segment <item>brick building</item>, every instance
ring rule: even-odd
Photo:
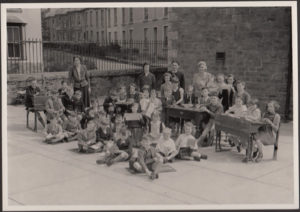
[[[286,119],[291,113],[292,98],[291,85],[292,74],[291,47],[291,9],[282,7],[264,8],[256,8],[173,8],[169,13],[169,47],[168,56],[170,61],[175,58],[180,62],[185,74],[188,83],[192,81],[192,77],[197,69],[197,61],[202,60],[207,61],[208,71],[214,74],[221,73],[227,74],[232,73],[237,78],[246,81],[246,88],[252,96],[256,97],[264,103],[269,100],[273,99],[278,100],[281,106],[280,113],[286,115]]]

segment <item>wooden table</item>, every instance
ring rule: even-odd
[[[205,117],[207,117],[210,115],[206,112],[201,111],[198,109],[193,107],[191,108],[186,108],[182,106],[175,106],[171,105],[173,106],[167,106],[164,108],[165,112],[165,122],[166,126],[169,126],[169,118],[171,117],[176,118],[193,120],[197,126],[200,131],[201,128],[201,123]]]
[[[125,112],[129,112],[129,109],[130,111],[132,104],[133,106],[133,103],[127,102],[117,102],[115,103],[116,107],[122,108],[121,109],[121,113],[124,114]]]
[[[247,160],[251,159],[254,134],[256,134],[261,126],[265,125],[265,123],[261,122],[256,122],[252,121],[222,114],[217,114],[215,117],[215,128],[217,132],[216,135],[216,151],[221,151],[221,147],[220,143],[221,137],[221,131],[237,136],[242,140],[247,142],[247,147],[246,156]]]

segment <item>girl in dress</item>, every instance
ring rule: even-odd
[[[276,140],[276,136],[279,129],[280,121],[280,116],[276,111],[280,108],[279,104],[275,101],[270,101],[267,105],[267,112],[263,115],[262,120],[266,125],[263,126],[259,128],[259,131],[254,140],[257,147],[257,151],[253,155],[254,159],[256,162],[260,162],[262,160],[263,156],[263,145],[270,145],[275,144]]]

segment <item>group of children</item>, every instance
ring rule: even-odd
[[[188,86],[186,91],[180,87],[179,79],[166,72],[164,76],[164,81],[159,92],[145,85],[140,91],[134,83],[130,84],[127,93],[127,87],[122,85],[117,89],[111,88],[102,105],[101,99],[91,99],[91,107],[85,107],[81,100],[81,90],[74,91],[63,80],[61,89],[57,90],[53,89],[46,103],[45,111],[47,118],[47,123],[45,129],[45,142],[50,143],[78,140],[78,152],[99,152],[99,158],[96,164],[105,164],[109,166],[116,162],[129,160],[129,168],[136,172],[144,172],[152,179],[158,178],[159,169],[163,163],[173,162],[175,158],[185,160],[194,160],[199,161],[208,157],[199,152],[199,147],[207,145],[213,139],[214,131],[214,120],[215,114],[224,114],[253,121],[263,120],[268,125],[259,131],[255,138],[256,149],[253,156],[258,163],[262,158],[262,144],[270,143],[279,127],[280,117],[276,112],[279,106],[274,100],[268,104],[266,113],[262,116],[257,104],[259,100],[251,98],[245,90],[245,83],[241,81],[235,81],[233,75],[227,76],[226,80],[223,74],[217,74],[214,88],[203,87],[200,96],[195,95],[192,84]],[[188,107],[193,107],[200,111],[206,112],[202,123],[193,123],[189,120],[182,121],[172,118],[170,126],[165,126],[165,107],[170,105],[180,105]],[[240,148],[239,138],[229,135],[230,140]],[[196,138],[195,125],[201,125],[201,134]]]

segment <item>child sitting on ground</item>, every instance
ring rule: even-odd
[[[215,93],[211,93],[210,102],[208,106],[206,107],[201,107],[200,110],[208,113],[206,114],[210,115],[203,120],[204,129],[201,135],[198,140],[198,146],[205,146],[212,143],[212,139],[213,139],[215,134],[214,127],[214,120],[215,114],[219,114],[223,113],[223,107],[219,101],[218,94],[214,92]],[[209,133],[210,135],[210,137],[207,143],[205,141],[208,137]]]
[[[163,163],[172,162],[173,162],[175,157],[177,154],[177,152],[175,144],[173,140],[173,139],[170,138],[171,134],[171,129],[169,128],[164,128],[163,131],[162,135],[158,141],[157,142],[156,148],[159,154],[159,155],[163,161]]]
[[[129,93],[127,97],[127,102],[132,103],[137,103],[141,100],[139,98],[139,94],[136,89],[136,84],[132,83],[131,83],[129,87]]]
[[[46,101],[45,106],[45,107],[47,118],[48,123],[49,121],[52,117],[56,117],[58,122],[58,123],[62,124],[65,119],[66,121],[66,117],[64,114],[65,108],[62,103],[60,98],[58,96],[58,91],[54,89],[51,92],[51,97]]]
[[[194,160],[199,161],[202,159],[207,159],[207,156],[199,153],[198,148],[197,142],[194,136],[192,135],[193,125],[191,122],[186,122],[184,126],[184,134],[179,135],[179,136],[175,142],[178,153],[176,157],[179,159],[186,160]]]
[[[172,83],[170,79],[171,79],[171,74],[168,72],[167,71],[164,75],[164,82],[161,86],[161,97],[164,98],[165,96],[165,91],[168,90],[172,90]]]
[[[139,143],[143,136],[143,131],[144,121],[141,113],[139,111],[138,113],[139,105],[138,103],[134,103],[132,106],[132,113],[125,113],[124,115],[124,119],[126,124],[131,132],[133,141],[133,147],[138,147],[140,146]]]
[[[149,138],[145,137],[144,136],[141,142],[141,146],[137,151],[137,157],[132,157],[129,161],[129,168],[133,171],[138,173],[142,173],[144,172],[148,175],[150,179],[155,179],[159,177],[159,170],[161,166],[162,162],[159,156],[155,147],[151,146],[151,142],[150,142]]]
[[[78,151],[81,152],[94,152],[93,144],[94,146],[96,143],[96,126],[93,120],[90,120],[87,124],[87,128],[79,131],[77,138],[78,140]]]
[[[82,114],[80,113],[84,112],[85,106],[82,100],[82,94],[80,90],[76,90],[72,98],[72,99],[74,106],[74,111],[78,114]]]
[[[62,126],[58,123],[57,119],[55,116],[51,116],[50,118],[50,122],[47,126],[46,124],[44,135],[45,133],[45,142],[49,144],[52,144],[61,142],[66,138],[66,134],[64,133],[63,132]]]
[[[124,127],[124,124],[119,133],[114,135],[114,141],[108,141],[105,146],[103,154],[101,154],[101,158],[95,162],[97,162],[97,164],[101,164],[105,163],[107,166],[111,166],[113,163],[117,162],[126,161],[129,157],[131,154],[131,146],[130,133],[127,129],[125,125]]]
[[[243,102],[241,98],[240,97],[236,97],[235,100],[235,104],[226,111],[225,114],[228,114],[236,117],[240,117],[244,116],[247,110],[247,106],[243,104]]]
[[[77,117],[76,113],[73,112],[69,114],[68,119],[64,122],[63,126],[63,130],[65,131],[67,138],[68,141],[72,141],[77,139],[77,132],[81,130],[81,126]]]

